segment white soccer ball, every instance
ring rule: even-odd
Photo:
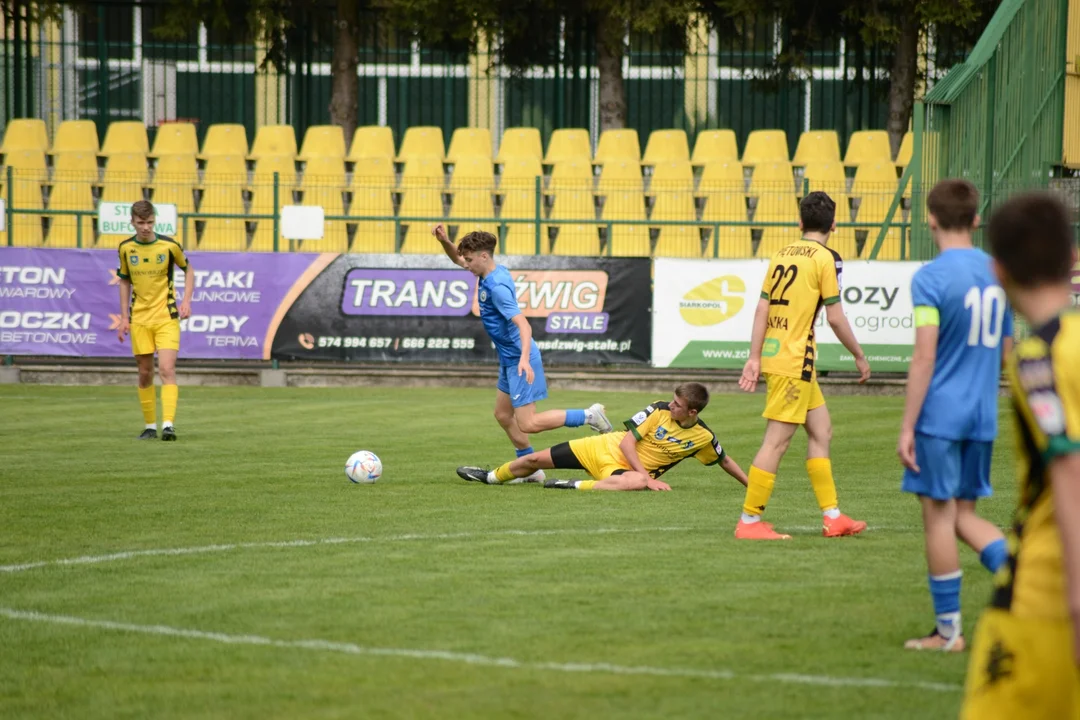
[[[362,450],[355,453],[348,458],[345,468],[345,474],[352,483],[367,484],[373,483],[381,477],[383,470],[382,462],[373,452]]]

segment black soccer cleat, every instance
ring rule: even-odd
[[[177,441],[177,436],[175,430],[173,426],[167,426],[162,429],[162,435],[161,439],[164,441]]]
[[[486,484],[491,484],[488,480],[489,471],[479,467],[466,466],[457,468],[456,472],[459,477],[467,481],[478,482]]]
[[[556,480],[558,479],[546,481],[543,486],[548,489],[553,489],[576,490],[576,480]]]
[[[150,428],[146,428],[138,437],[139,440],[144,440],[157,439],[158,435],[156,429]]]

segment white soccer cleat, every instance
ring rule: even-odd
[[[598,433],[610,433],[613,429],[612,424],[605,414],[604,404],[596,403],[587,408],[592,418],[588,422],[589,426]]]

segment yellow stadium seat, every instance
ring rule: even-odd
[[[864,259],[870,259],[871,252],[895,195],[895,186],[891,192],[863,192],[856,214],[856,223],[873,223],[868,227],[858,228],[867,233],[862,255]],[[876,259],[883,260],[893,260],[900,259],[900,251],[901,229],[895,225],[903,221],[901,209],[898,205],[894,214],[883,245]]]
[[[613,160],[603,164],[598,185],[598,193],[603,194],[618,191],[635,191],[640,193],[643,187],[643,181],[640,164],[635,161]],[[562,167],[560,163],[556,168]]]
[[[42,230],[41,215],[13,214],[9,212],[8,217],[8,230],[0,232],[0,247],[8,245],[10,232],[13,239],[13,245],[17,247],[42,247],[44,234]]]
[[[156,157],[168,155],[190,155],[194,157],[199,151],[195,127],[192,123],[167,123],[160,126],[157,130],[152,150],[150,155]]]
[[[159,160],[154,173],[152,203],[176,204],[178,213],[185,214],[194,212],[194,189],[197,185],[198,177],[195,155],[166,155]]]
[[[691,160],[691,164],[695,166],[703,166],[716,162],[739,162],[739,156],[735,134],[733,130],[710,130],[701,132],[697,135]]]
[[[894,195],[898,185],[895,164],[890,160],[863,163],[857,168],[851,190],[851,194],[857,198],[869,194],[879,195],[884,194]]]
[[[744,223],[748,220],[745,196],[741,191],[718,190],[705,193],[705,204],[702,216],[702,221],[723,222],[739,222]],[[718,235],[716,227],[709,228],[709,242],[705,251],[706,256],[713,257],[713,245],[719,243],[717,258],[752,258],[752,245],[750,227],[746,226],[720,225]]]
[[[453,133],[446,158],[448,163],[457,163],[469,158],[481,158],[489,160],[492,158],[492,140],[490,130],[486,128],[458,128]]]
[[[18,151],[35,151],[46,152],[49,148],[46,126],[42,119],[24,118],[10,120],[4,133],[3,142],[0,146],[0,154],[6,154]]]
[[[394,188],[396,181],[392,157],[383,157],[371,156],[357,159],[354,165],[350,187],[356,189],[367,188],[387,190]]]
[[[774,193],[792,194],[795,190],[792,165],[785,160],[762,162],[755,166],[748,193],[753,196]]]
[[[252,181],[253,188],[259,189],[264,187],[272,189],[274,181],[274,172],[278,174],[279,195],[283,195],[295,187],[297,178],[296,165],[293,156],[264,156],[256,160]]]
[[[509,128],[504,131],[497,156],[495,162],[501,164],[507,163],[514,159],[534,159],[539,163],[543,157],[543,151],[540,134],[537,128],[527,127],[529,128]]]
[[[48,177],[45,152],[37,149],[26,149],[22,150],[14,150],[5,154],[5,168],[3,169],[4,181],[6,181],[6,167],[13,167],[16,171],[15,175],[25,180],[33,180],[40,184],[45,182]]]
[[[540,158],[528,156],[509,158],[503,162],[502,171],[500,178],[500,188],[522,187],[535,188],[536,178],[541,177],[541,188],[543,172]]]
[[[712,161],[705,165],[701,177],[698,190],[700,194],[707,194],[713,192],[732,192],[743,193],[745,189],[745,180],[744,169],[738,159],[721,161]]]
[[[338,219],[330,219],[330,216],[345,216],[345,209],[341,187],[335,178],[334,184],[320,184],[308,185],[304,188],[302,205],[312,207],[322,207],[325,216],[323,237],[318,240],[305,240],[300,242],[299,250],[306,252],[348,252],[348,239],[346,221]],[[316,158],[316,160],[332,160],[343,165],[343,158]]]
[[[140,187],[148,182],[148,168],[146,156],[140,153],[125,153],[112,155],[107,158],[104,172],[103,183],[107,185],[118,182],[137,183]]]
[[[586,160],[563,160],[556,163],[552,171],[548,190],[556,192],[560,190],[576,190],[583,191],[592,189],[593,181],[592,166],[590,162]]]
[[[152,198],[153,204],[176,204],[178,214],[192,214],[195,210],[193,184],[189,182],[171,182],[166,179],[161,182],[156,183]]]
[[[797,166],[805,166],[811,163],[833,162],[840,163],[840,153],[838,136],[835,130],[818,130],[802,132],[792,163]]]
[[[406,160],[401,179],[401,189],[418,188],[441,190],[445,185],[445,175],[441,159],[433,156],[417,156]]]
[[[505,191],[499,218],[514,219],[530,219],[536,217],[536,201],[537,195],[533,186],[511,187]],[[507,254],[531,255],[536,254],[535,223],[507,223],[503,251]],[[541,237],[540,254],[549,254],[549,243],[545,230]],[[544,210],[541,206],[541,218]]]
[[[390,189],[364,186],[355,190],[350,210],[350,216],[380,216],[388,219],[373,221],[358,221],[356,233],[352,245],[352,251],[360,253],[396,253],[396,225],[393,219],[393,203]],[[363,158],[369,160],[384,158]]]
[[[591,149],[588,131],[583,129],[560,129],[553,132],[549,141],[547,152],[542,163],[546,165],[555,165],[564,161],[576,161],[589,163],[591,159]]]
[[[555,195],[548,228],[557,227],[559,232],[552,244],[552,253],[560,255],[599,255],[599,237],[597,229],[595,205],[591,192],[580,190],[566,190]],[[542,234],[550,234],[545,230]]]
[[[602,164],[612,161],[627,161],[641,163],[641,151],[637,131],[633,129],[619,129],[617,130],[606,130],[601,133],[594,161],[597,164]]]
[[[236,186],[237,190],[248,185],[248,174],[246,161],[242,156],[232,155],[211,156],[207,159],[203,175],[203,184],[207,186],[226,183]]]
[[[81,226],[81,247],[88,248],[94,246],[93,214],[80,216],[68,215],[50,215],[49,230],[46,243],[47,247],[64,247],[69,248],[80,247],[79,234]],[[54,183],[50,194],[49,210],[86,211],[91,213],[95,208],[92,188],[89,182],[84,180],[70,180]]]
[[[791,227],[777,226],[763,226],[761,238],[757,253],[758,257],[771,257],[775,252],[789,244],[798,240],[801,236],[798,226],[799,218],[798,201],[793,192],[762,195],[754,212],[753,222],[781,222],[790,223]]]
[[[489,157],[461,157],[454,165],[453,174],[451,175],[450,186],[451,190],[464,189],[481,189],[490,192],[494,187],[494,166]]]
[[[692,167],[687,159],[677,161],[663,161],[655,164],[649,188],[649,194],[669,191],[692,192],[694,188],[694,179]]]
[[[99,141],[95,122],[88,120],[69,120],[62,122],[57,130],[51,151],[53,154],[73,152],[99,154]]]
[[[642,225],[612,225],[608,232],[607,241],[610,255],[626,257],[648,257],[651,253],[651,243],[649,229],[645,223],[646,219],[644,196],[641,192],[629,191],[614,191],[606,196],[602,211],[602,220],[641,221]]]
[[[340,159],[345,159],[345,140],[341,126],[334,125],[310,126],[306,131],[301,149],[298,156],[298,160],[305,161],[318,157],[326,157]]]
[[[399,214],[402,218],[407,218],[401,222],[408,226],[400,249],[401,253],[416,253],[425,254],[439,251],[439,245],[431,235],[431,228],[436,224],[443,221],[444,215],[443,203],[441,190],[421,187],[406,190],[402,195],[402,201]]]
[[[786,134],[783,130],[757,130],[750,133],[748,137],[742,160],[744,165],[753,166],[764,163],[775,162],[790,163],[790,157]]]
[[[107,168],[102,190],[100,201],[130,204],[144,199],[143,181],[136,181],[132,179],[132,174],[117,170],[111,178]],[[117,246],[120,242],[129,238],[130,234],[99,234],[96,247],[112,248]],[[121,155],[110,158],[110,162],[126,156]]]
[[[903,168],[910,164],[913,154],[913,133],[909,131],[904,134],[900,145],[895,163],[899,168]]]
[[[887,132],[882,130],[855,131],[849,139],[847,150],[844,159],[844,166],[860,166],[867,163],[880,162],[892,162],[891,150]]]
[[[656,130],[650,134],[642,161],[643,165],[654,165],[665,162],[690,162],[689,147],[685,130],[673,129],[671,130]]]
[[[827,193],[836,204],[835,221],[838,225],[851,222],[851,200],[846,188],[847,183],[842,164],[836,161],[810,163],[806,167],[804,175],[805,184],[810,192],[819,191]],[[850,227],[838,227],[829,240],[829,246],[841,253],[841,257],[853,259],[857,257],[857,249],[855,229]]]
[[[435,158],[441,162],[444,157],[444,151],[445,145],[441,128],[436,126],[420,126],[418,127],[411,127],[406,130],[398,155],[398,162],[405,162],[412,158],[426,157]]]
[[[659,227],[660,231],[655,251],[657,257],[702,257],[701,233],[696,225],[664,225]],[[692,192],[663,192],[656,195],[650,219],[652,221],[697,222],[697,213]]]
[[[248,250],[260,252],[270,252],[274,250],[274,222],[272,218],[252,218],[247,222],[254,222],[255,226],[250,245]],[[273,186],[256,185],[253,191],[250,209],[250,215],[272,215],[275,211]],[[280,213],[282,206],[295,204],[291,188],[287,191],[279,186],[277,212]],[[289,251],[289,241],[283,238],[279,238],[279,251]],[[263,162],[272,158],[265,158],[257,162]]]
[[[843,187],[846,189],[846,177],[843,166],[839,160],[815,160],[806,163],[803,176],[808,183],[810,191],[821,189],[819,185],[826,185],[833,190]]]
[[[493,218],[495,214],[493,206],[491,191],[487,189],[463,189],[453,193],[451,208],[448,218],[449,224],[458,226],[456,237],[460,238],[466,233],[474,231],[486,231],[498,237],[498,226],[492,222],[477,222],[476,219],[487,218]]]
[[[205,251],[232,251],[236,252],[245,251],[247,247],[247,232],[245,220],[237,218],[214,218],[206,220],[197,249]]]
[[[145,155],[149,154],[149,143],[146,128],[141,121],[114,121],[109,124],[101,151],[101,155],[108,156],[119,154],[140,154]]]
[[[222,123],[210,126],[204,139],[200,158],[204,159],[217,155],[237,155],[243,157],[247,157],[249,153],[248,143],[245,125]]]
[[[363,158],[380,158],[388,160],[393,160],[395,152],[392,128],[385,126],[365,126],[356,128],[346,161],[351,162],[356,162]]]
[[[855,232],[853,228],[838,228],[829,238],[828,246],[839,254],[843,260],[851,260],[858,259],[858,252]]]
[[[7,232],[0,232],[0,246],[8,245],[9,233],[13,233],[14,246],[22,247],[40,247],[43,241],[42,220],[41,215],[35,214],[13,213],[11,209],[30,210],[41,210],[44,206],[38,171],[29,169],[15,172],[12,189],[12,203],[7,210]],[[6,205],[8,200],[6,191],[2,196]],[[35,149],[34,154],[43,152]]]
[[[54,155],[54,173],[53,178],[55,182],[70,181],[77,181],[88,182],[96,184],[99,178],[99,174],[96,153],[88,151],[65,151]]]
[[[258,129],[251,150],[250,159],[257,160],[264,157],[277,156],[295,157],[297,153],[297,146],[294,128],[290,125],[264,125]]]
[[[306,162],[303,176],[300,183],[301,189],[317,187],[326,187],[340,190],[346,186],[346,178],[344,161],[341,157],[316,156]]]

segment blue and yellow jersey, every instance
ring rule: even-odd
[[[637,441],[636,448],[642,464],[652,477],[658,478],[683,460],[692,456],[704,465],[713,465],[725,458],[725,452],[712,431],[699,419],[690,428],[684,428],[672,419],[668,402],[658,401],[651,404],[624,423],[628,431],[610,433],[603,436],[607,441],[609,452],[619,458],[623,457],[619,445],[627,432],[631,432]]]
[[[179,317],[174,285],[174,266],[184,270],[189,265],[184,251],[176,241],[163,235],[155,235],[154,241],[141,242],[134,236],[120,243],[118,248],[119,258],[118,277],[131,281],[132,291],[129,310],[131,323],[149,326],[157,325]]]
[[[1020,500],[1009,539],[1010,561],[996,573],[992,605],[1020,617],[1054,620],[1069,619],[1060,535],[1055,521],[1054,498],[1047,468],[1055,458],[1080,452],[1080,311],[1071,311],[1063,314],[1017,344],[1007,370],[1013,392],[1018,444],[1017,458],[1020,486]]]

